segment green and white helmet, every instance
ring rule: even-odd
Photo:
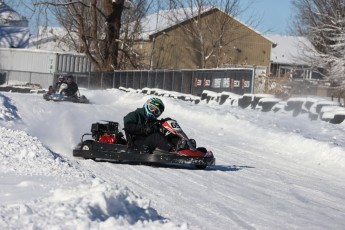
[[[147,100],[143,107],[145,108],[146,114],[148,118],[158,118],[164,111],[165,107],[161,99],[157,98],[151,98]]]

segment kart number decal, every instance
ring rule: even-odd
[[[177,122],[171,122],[171,127],[175,129],[180,129],[180,127]]]

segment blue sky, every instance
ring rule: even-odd
[[[249,9],[242,15],[239,18],[241,21],[246,22],[248,18],[253,17],[261,22],[256,28],[260,33],[269,34],[280,34],[284,35],[289,33],[289,26],[290,18],[292,13],[292,9],[291,0],[241,0],[241,5],[246,6],[252,2]],[[25,15],[30,15],[30,11],[25,7],[23,7],[19,0],[13,0],[11,5],[17,6],[14,8]],[[35,23],[35,19],[32,17],[31,24]],[[10,2],[9,0],[5,2]]]
[[[289,27],[291,19],[292,13],[292,7],[291,0],[241,0],[245,7],[249,2],[253,2],[250,8],[246,13],[239,18],[245,22],[247,18],[253,16],[261,21],[261,22],[257,29],[259,32],[264,33],[268,32],[268,34],[278,34],[285,35],[289,34]]]

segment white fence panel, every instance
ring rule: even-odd
[[[54,83],[54,77],[57,73],[68,74],[76,74],[81,72],[86,73],[92,70],[91,64],[88,60],[85,55],[73,53],[60,53],[52,51],[47,51],[26,49],[0,48],[0,65],[1,81],[18,81],[27,83],[40,84],[45,89]]]

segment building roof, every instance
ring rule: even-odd
[[[147,16],[142,19],[140,23],[142,31],[140,35],[141,40],[142,39],[149,39],[149,36],[153,34],[161,31],[176,25],[177,24],[187,20],[191,18],[195,15],[197,11],[196,10],[198,9],[186,8],[178,8],[180,9],[168,10],[161,10],[157,12]],[[206,11],[210,9],[211,8],[206,8],[202,11]]]
[[[276,64],[299,65],[308,65],[306,59],[306,55],[310,55],[312,48],[311,44],[307,38],[298,36],[274,35],[267,35],[276,45],[272,48],[271,55],[271,62]]]
[[[63,38],[67,33],[65,29],[61,27],[42,27],[40,26],[38,30],[38,34],[30,37],[29,49],[41,49],[53,51],[71,51],[67,45],[65,43],[61,42]]]
[[[145,17],[141,20],[141,27],[142,29],[141,38],[146,40],[149,39],[149,36],[159,33],[176,26],[186,21],[198,16],[199,12],[199,8],[178,8],[180,9],[166,10],[161,10],[153,14],[149,15]],[[237,19],[229,15],[231,17],[238,22],[244,26],[248,27],[249,29],[265,38],[271,42],[274,43],[270,38],[262,34],[244,23]],[[213,7],[206,7],[201,10],[201,15],[209,13],[212,11],[221,11],[220,9]]]

